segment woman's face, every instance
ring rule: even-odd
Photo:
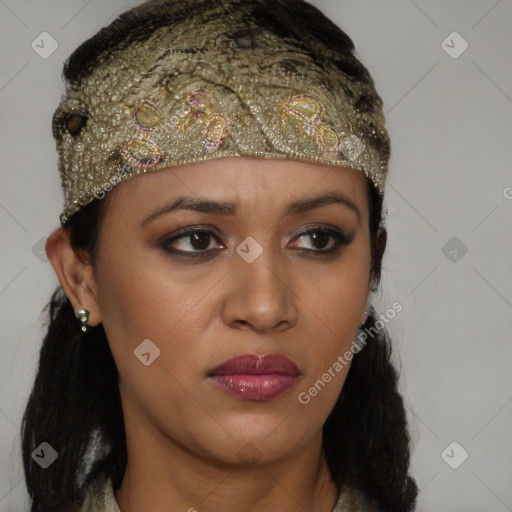
[[[198,456],[234,463],[257,459],[262,463],[277,460],[319,439],[321,430],[340,393],[350,363],[341,365],[338,360],[350,349],[363,319],[370,286],[370,255],[366,177],[358,171],[289,160],[250,158],[221,158],[143,174],[118,184],[109,194],[105,218],[100,234],[98,259],[95,272],[97,309],[119,370],[121,393],[128,437],[135,425],[139,436],[161,439]],[[268,359],[269,366],[260,366],[256,356],[282,354],[297,367]],[[212,376],[212,371],[228,359],[251,354],[254,360],[233,364]],[[346,202],[328,201],[315,205],[315,200],[325,195],[338,196]]]

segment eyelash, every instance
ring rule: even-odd
[[[329,228],[318,226],[308,228],[296,236],[296,239],[316,233],[324,233],[330,235],[334,240],[334,247],[327,250],[303,249],[298,249],[298,251],[311,254],[317,257],[329,254],[337,253],[342,247],[351,243],[353,237],[336,228]],[[216,233],[208,229],[194,228],[186,228],[174,236],[163,240],[160,244],[165,251],[174,254],[188,258],[197,258],[206,257],[209,253],[217,251],[219,249],[196,251],[184,251],[170,248],[171,244],[176,241],[185,239],[195,234],[206,234],[211,236],[219,243],[219,238]]]

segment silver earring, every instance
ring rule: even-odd
[[[366,322],[368,318],[368,314],[366,310],[364,313],[365,315],[365,319],[361,325],[360,328],[362,328]]]
[[[78,312],[78,317],[81,323],[82,324],[81,329],[83,332],[87,332],[88,327],[87,324],[89,314],[89,310],[80,309]]]

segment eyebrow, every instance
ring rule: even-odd
[[[183,196],[175,199],[159,207],[155,210],[141,223],[141,227],[171,212],[182,210],[189,210],[209,214],[224,216],[229,216],[236,215],[237,209],[237,205],[228,201],[217,201],[205,198],[198,198]],[[356,213],[359,225],[361,222],[361,217],[360,212],[356,205],[348,199],[337,193],[328,193],[316,197],[300,199],[289,204],[284,215],[295,215],[316,209],[327,205],[336,204],[349,208]]]

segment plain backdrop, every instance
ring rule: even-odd
[[[369,68],[383,101],[392,143],[392,155],[386,190],[388,245],[384,259],[382,282],[374,307],[382,314],[398,301],[404,308],[386,326],[394,342],[396,362],[401,365],[401,385],[408,412],[413,445],[411,472],[421,489],[417,511],[424,512],[472,511],[501,512],[512,510],[512,220],[512,183],[511,160],[512,132],[512,1],[506,0],[314,0],[315,4],[345,30],[355,43],[358,57]],[[135,0],[0,0],[0,38],[1,42],[0,93],[1,122],[0,245],[0,512],[16,512],[29,510],[20,457],[19,433],[21,417],[34,375],[43,334],[42,311],[58,281],[44,254],[44,240],[56,228],[63,201],[56,164],[57,157],[51,132],[51,117],[65,88],[61,80],[62,64],[75,47],[128,8],[140,3]],[[46,49],[32,47],[44,37]]]

